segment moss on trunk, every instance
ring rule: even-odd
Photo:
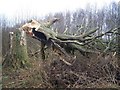
[[[4,66],[7,67],[9,66],[17,69],[20,68],[24,68],[28,66],[29,64],[30,66],[29,60],[27,59],[29,59],[27,51],[26,36],[26,34],[18,30],[14,33],[13,37],[12,41],[11,41],[13,45],[12,44],[12,48],[10,48],[9,52],[4,61]]]

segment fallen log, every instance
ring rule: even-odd
[[[43,38],[44,40],[45,38],[46,46],[49,40],[51,42],[53,47],[55,47],[62,53],[67,57],[69,57],[68,53],[67,55],[67,50],[68,49],[71,50],[77,50],[83,55],[85,55],[85,53],[98,53],[100,52],[96,51],[90,49],[90,45],[89,44],[100,37],[101,37],[107,34],[107,33],[111,33],[116,31],[116,27],[115,29],[112,29],[108,31],[97,36],[91,36],[91,37],[89,36],[93,34],[98,30],[100,29],[98,28],[92,30],[88,30],[90,31],[81,35],[76,36],[74,35],[69,35],[57,33],[52,30],[51,30],[50,26],[57,22],[58,21],[60,20],[57,18],[54,19],[46,23],[41,23],[35,20],[32,20],[25,24],[20,28],[20,30],[24,30],[27,33],[33,37],[34,37],[42,42]],[[33,32],[33,28],[36,32],[40,33],[39,34],[38,36],[34,34],[36,33]],[[46,37],[42,37],[40,34],[44,34],[42,35]],[[66,50],[66,46],[68,48]]]

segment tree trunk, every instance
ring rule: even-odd
[[[26,33],[23,31],[18,31],[20,30],[16,31],[13,35],[13,31],[12,33],[10,33],[9,37],[10,35],[10,44],[9,49],[10,47],[9,52],[9,53],[6,57],[4,61],[3,65],[9,67],[7,66],[12,66],[14,68],[24,68],[29,65],[28,56],[27,50],[26,37]]]
[[[63,54],[64,54],[65,57],[69,58],[69,52],[71,52],[75,50],[78,50],[82,55],[86,56],[86,53],[95,53],[104,52],[104,50],[95,49],[92,47],[94,47],[96,42],[95,41],[97,40],[108,33],[115,33],[118,28],[115,28],[105,32],[98,35],[92,35],[98,30],[100,29],[98,28],[91,30],[89,30],[89,31],[81,35],[70,35],[57,33],[52,30],[51,30],[50,26],[55,23],[55,22],[59,20],[60,19],[54,19],[54,20],[46,24],[47,23],[40,23],[35,20],[32,20],[24,25],[20,28],[21,31],[25,31],[25,32],[33,37],[34,37],[40,41],[42,41],[42,40],[46,42],[50,41],[51,42],[53,47],[54,47]],[[44,46],[46,45],[42,45],[41,54],[43,55],[43,59],[45,59]],[[101,41],[100,39],[99,41],[103,43],[102,39]],[[109,50],[110,49],[106,49],[105,52]],[[35,24],[32,24],[33,23]],[[47,38],[44,38],[45,37]]]
[[[24,31],[17,31],[15,35],[15,45],[14,43],[15,48],[13,48],[14,50],[13,49],[13,54],[15,54],[14,58],[15,56],[15,60],[13,60],[17,63],[15,63],[15,67],[26,67],[26,65],[30,64],[28,63],[28,59],[27,46],[26,39],[26,35]]]
[[[118,61],[118,65],[120,69],[120,3],[119,1],[118,8],[118,28],[119,26],[118,30],[117,41],[118,45],[117,50]]]

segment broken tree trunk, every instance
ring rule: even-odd
[[[15,32],[13,33],[14,32],[10,32],[9,37],[10,35],[10,44],[9,49],[10,47],[8,55],[6,56],[4,62],[3,60],[3,65],[4,67],[8,67],[9,66],[17,69],[18,68],[24,68],[28,66],[29,65],[28,56],[27,50],[26,37],[26,33],[23,31],[19,31],[19,30]]]
[[[13,53],[15,54],[14,58],[15,57],[14,63],[15,61],[15,67],[19,68],[22,67],[24,68],[25,67],[29,64],[28,57],[27,48],[26,37],[26,33],[23,31],[17,31],[15,34],[15,38],[14,49]]]

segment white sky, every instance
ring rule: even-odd
[[[120,0],[0,0],[0,14],[4,14],[9,17],[12,17],[21,15],[25,16],[23,15],[29,12],[30,14],[28,15],[31,15],[31,12],[34,16],[34,14],[37,15],[41,16],[45,15],[49,13],[52,13],[62,11],[67,11],[67,10],[71,11],[75,10],[79,8],[85,8],[87,3],[96,4],[97,7],[100,8],[105,5],[110,3],[112,1],[117,1],[117,2]]]

